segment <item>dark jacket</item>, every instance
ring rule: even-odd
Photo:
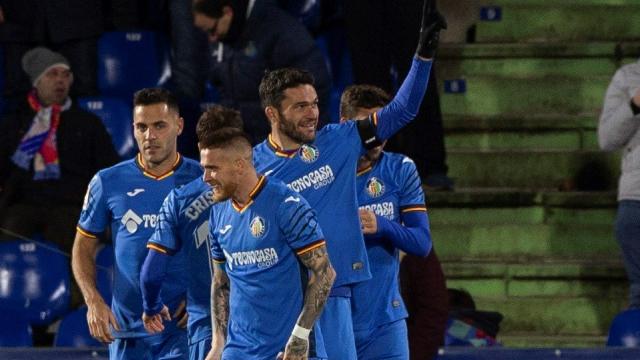
[[[109,135],[98,117],[73,105],[69,110],[62,112],[60,124],[57,131],[57,146],[61,176],[58,180],[33,181],[33,169],[26,171],[14,165],[11,159],[25,133],[29,130],[35,113],[25,100],[16,111],[5,116],[0,124],[0,189],[0,207],[18,203],[38,204],[45,206],[49,204],[72,205],[80,206],[89,181],[98,170],[115,164],[119,159],[114,149]]]
[[[313,39],[304,26],[270,0],[258,0],[255,4],[249,18],[245,20],[246,9],[234,10],[233,24],[223,46],[222,55],[218,50],[218,44],[211,44],[210,71],[210,81],[221,91],[221,100],[224,105],[238,109],[242,114],[247,130],[251,132],[256,142],[263,140],[270,130],[268,121],[260,104],[258,88],[265,71],[288,67],[300,68],[311,72],[315,78],[315,87],[320,99],[320,116],[321,120],[329,117],[328,104],[331,82],[325,60]],[[220,55],[221,61],[217,62]]]
[[[56,44],[75,39],[84,39],[100,35],[103,29],[102,0],[1,0],[0,5],[4,13],[5,21],[0,27],[0,41],[13,42],[36,42],[41,43],[50,41]]]

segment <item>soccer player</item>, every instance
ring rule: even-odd
[[[151,333],[157,333],[164,330],[163,320],[170,318],[168,309],[161,299],[161,287],[167,274],[167,268],[176,254],[184,253],[187,257],[187,269],[184,281],[187,285],[187,302],[189,345],[189,359],[194,360],[203,360],[210,351],[212,333],[210,305],[210,294],[212,274],[210,255],[210,243],[208,238],[210,209],[214,203],[212,188],[200,177],[182,187],[171,191],[162,205],[154,233],[147,245],[149,251],[142,268],[141,277],[141,285],[144,309],[143,320],[146,329]],[[208,124],[221,124],[242,128],[243,124],[239,112],[221,106],[215,105],[203,113],[198,122],[197,133],[206,132]]]
[[[98,172],[90,182],[77,228],[72,257],[73,272],[81,290],[88,308],[87,319],[91,335],[109,345],[110,359],[171,359],[186,355],[186,333],[173,320],[161,334],[151,335],[145,331],[141,317],[143,310],[139,276],[143,262],[147,254],[146,245],[154,230],[163,200],[171,190],[200,176],[202,172],[198,162],[184,158],[176,151],[177,136],[182,132],[183,124],[175,98],[168,91],[161,89],[143,89],[134,94],[133,129],[140,153],[134,158]],[[113,297],[110,310],[96,288],[95,275],[96,269],[94,256],[99,243],[97,235],[105,231],[110,226],[115,253]],[[175,261],[167,272],[169,276],[162,290],[163,298],[173,314],[184,299],[185,288],[183,279],[184,261]]]
[[[399,250],[421,257],[428,255],[432,245],[424,196],[414,161],[403,155],[383,152],[383,144],[370,150],[358,160],[357,175],[358,201],[360,209],[360,220],[365,239],[372,277],[370,281],[358,283],[353,288],[352,306],[354,329],[358,360],[378,359],[409,360],[409,352],[406,319],[408,315],[401,297],[398,284],[399,262]],[[346,89],[342,96],[340,105],[341,121],[349,119],[363,119],[380,110],[391,98],[382,89],[367,85],[355,85]]]
[[[265,112],[271,123],[271,132],[267,140],[255,147],[254,161],[258,172],[281,179],[288,187],[304,196],[318,213],[318,219],[325,233],[330,256],[337,273],[335,284],[320,321],[329,358],[344,360],[356,359],[356,355],[351,318],[351,284],[370,279],[370,274],[364,240],[357,220],[358,212],[356,192],[355,171],[358,159],[364,151],[377,145],[413,119],[417,112],[426,88],[432,61],[437,45],[439,31],[446,26],[444,19],[436,12],[429,11],[432,7],[425,3],[420,39],[412,67],[397,94],[391,103],[362,121],[328,125],[317,132],[318,116],[318,99],[311,76],[305,72],[293,69],[282,69],[270,72],[263,79],[259,89]]]
[[[251,144],[246,134],[238,128],[225,127],[200,138],[201,164],[204,169],[204,180],[213,187],[214,200],[221,202],[211,213],[210,224],[213,260],[216,264],[212,287],[212,311],[215,325],[211,351],[206,359],[245,360],[274,360],[277,356],[286,360],[314,358],[326,359],[322,337],[318,327],[314,325],[324,306],[335,277],[327,252],[324,237],[314,212],[303,197],[288,188],[278,180],[259,175],[253,165]]]

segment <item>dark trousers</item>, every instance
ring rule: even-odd
[[[623,200],[619,202],[616,224],[616,237],[620,247],[625,267],[630,284],[629,303],[629,308],[640,308],[640,201],[632,200]]]
[[[406,77],[414,55],[418,40],[422,9],[422,0],[349,0],[344,3],[349,44],[351,53],[354,78],[355,83],[376,85],[393,94],[399,85],[395,83],[391,71],[393,67],[397,72],[397,78],[400,82]],[[427,91],[416,118],[390,140],[387,146],[388,150],[402,153],[414,159],[420,175],[424,177],[435,174],[446,174],[445,153],[442,118],[434,69],[432,69]]]

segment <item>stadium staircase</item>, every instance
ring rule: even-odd
[[[449,175],[457,181],[455,192],[426,192],[435,247],[443,264],[448,287],[468,289],[480,310],[500,311],[504,316],[498,339],[508,347],[587,347],[604,346],[611,320],[627,303],[627,281],[614,234],[617,178],[619,174],[619,154],[604,153],[598,150],[596,128],[606,89],[616,69],[623,64],[636,61],[640,53],[640,3],[632,0],[481,0],[474,28],[468,34],[476,42],[442,45],[437,65],[448,155]]]

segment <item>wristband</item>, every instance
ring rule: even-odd
[[[308,341],[309,335],[311,331],[311,329],[306,329],[296,324],[292,332],[292,335],[304,340]]]

